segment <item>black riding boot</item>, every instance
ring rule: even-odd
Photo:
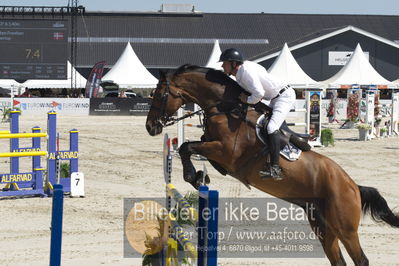
[[[271,134],[269,134],[270,156],[270,170],[269,172],[265,171],[260,171],[260,174],[261,178],[269,178],[271,177],[276,180],[281,180],[282,178],[281,173],[281,169],[279,165],[280,151],[280,132],[281,131],[277,130]]]

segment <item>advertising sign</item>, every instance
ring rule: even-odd
[[[87,115],[88,115],[89,111],[89,99],[81,98],[13,98],[13,106],[20,109],[22,115],[27,114],[29,115],[34,114],[45,114],[49,111],[55,111],[61,114]]]
[[[353,53],[353,51],[329,51],[328,54],[328,64],[331,65],[344,65],[348,62],[350,58]],[[366,57],[368,61],[369,59],[369,52],[364,52],[364,53]]]
[[[107,98],[90,98],[90,115],[147,115],[151,105],[151,99],[147,98],[118,98],[111,97]]]
[[[319,91],[309,91],[309,104],[310,108],[309,113],[309,127],[310,141],[318,141],[320,138],[321,131],[320,133],[321,126],[320,121],[321,123],[321,109],[320,111],[321,103],[321,92]]]
[[[102,78],[104,67],[106,63],[105,61],[102,61],[95,64],[87,80],[85,91],[85,97],[88,98],[97,97],[99,91],[101,78]]]

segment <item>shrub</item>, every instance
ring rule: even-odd
[[[321,141],[322,145],[326,146],[327,147],[330,143],[333,147],[334,145],[334,137],[333,133],[331,129],[327,128],[328,129],[323,129],[321,132]]]
[[[369,130],[371,129],[371,125],[366,123],[359,123],[361,124],[357,124],[356,127],[356,128],[360,130],[361,129],[365,130]]]

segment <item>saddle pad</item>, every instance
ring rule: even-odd
[[[293,144],[292,143],[288,143],[280,152],[280,154],[290,161],[294,161],[298,160],[302,152],[302,150],[301,150]],[[256,125],[256,132],[257,136],[261,141],[262,143],[266,144],[266,140],[262,137],[261,130],[262,130],[264,125],[265,115],[261,115],[258,119]]]

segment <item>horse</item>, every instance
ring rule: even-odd
[[[146,121],[146,129],[151,136],[161,134],[163,127],[174,123],[173,115],[183,104],[194,103],[200,106],[204,113],[204,134],[200,141],[186,142],[178,149],[183,167],[183,178],[197,188],[201,181],[202,173],[194,168],[189,156],[196,154],[206,157],[213,166],[223,175],[231,175],[248,187],[254,187],[273,196],[292,202],[304,208],[307,199],[323,199],[323,205],[318,207],[315,218],[307,214],[310,225],[314,231],[322,229],[318,236],[324,251],[331,265],[346,265],[338,243],[341,241],[355,265],[369,265],[368,260],[361,247],[358,235],[358,228],[362,213],[369,214],[377,222],[384,222],[394,227],[399,228],[399,216],[390,209],[386,201],[375,188],[357,185],[345,171],[335,162],[329,158],[311,150],[303,152],[298,160],[292,162],[284,159],[279,160],[284,178],[279,181],[272,179],[260,179],[259,172],[268,161],[264,153],[264,144],[256,137],[255,126],[260,113],[251,107],[244,108],[237,97],[245,91],[232,79],[220,71],[192,65],[184,65],[173,71],[160,74],[159,82],[153,94],[153,100]]]

